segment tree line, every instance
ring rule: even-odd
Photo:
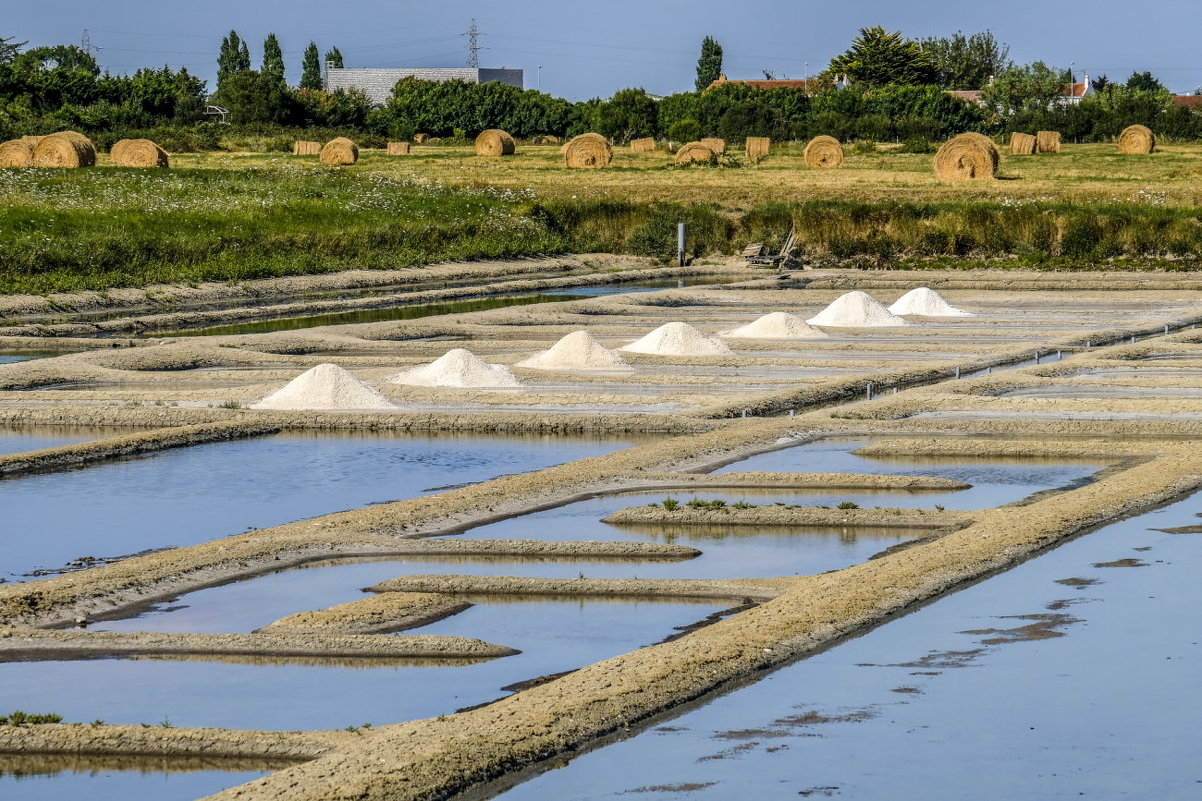
[[[684,142],[711,135],[733,140],[753,135],[793,141],[827,133],[843,140],[932,142],[969,130],[992,134],[1050,128],[1078,142],[1113,138],[1124,126],[1138,121],[1171,138],[1202,139],[1202,114],[1172,105],[1169,92],[1149,73],[1135,74],[1124,85],[1099,77],[1090,96],[1071,106],[1058,101],[1069,74],[1040,62],[1019,66],[1008,60],[1009,48],[988,32],[913,40],[880,27],[862,28],[848,48],[808,81],[807,88],[759,88],[736,82],[713,84],[722,71],[722,46],[710,35],[703,40],[694,90],[657,98],[640,88],[624,88],[609,98],[575,102],[498,83],[432,82],[409,78],[398,82],[386,104],[375,108],[361,91],[323,91],[323,64],[344,65],[337,46],[322,51],[311,41],[302,56],[299,82],[290,86],[281,45],[274,33],[265,37],[257,70],[247,41],[232,30],[219,45],[215,92],[183,68],[141,69],[127,77],[102,73],[92,53],[71,45],[24,49],[24,44],[0,36],[0,138],[72,128],[95,134],[118,134],[135,130],[206,131],[215,142],[213,105],[227,110],[224,122],[267,129],[326,128],[403,140],[420,131],[439,137],[469,137],[486,128],[501,128],[518,137],[567,136],[594,130],[621,143],[646,135]],[[949,89],[981,89],[981,104],[968,101],[949,93]]]

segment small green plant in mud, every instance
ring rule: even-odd
[[[676,510],[679,506],[679,500],[669,497],[663,500],[662,505],[665,510],[670,512]]]
[[[937,504],[934,506],[935,510],[940,511],[940,512],[945,511],[945,507],[942,505]]]
[[[7,715],[0,715],[0,726],[9,726],[20,727],[29,725],[52,724],[62,722],[62,716],[51,713],[40,714],[36,713],[29,713],[19,710],[15,710]]]
[[[242,405],[239,401],[228,400],[223,402],[219,406],[219,408],[228,409],[241,409]]]
[[[735,509],[741,509],[739,510],[755,508],[757,506],[744,501],[738,501],[730,506]]]
[[[709,511],[715,511],[726,507],[726,501],[719,499],[709,500],[709,501],[697,498],[693,498],[685,504],[691,508]]]
[[[836,508],[843,510],[855,509],[860,508],[858,504],[854,502],[849,501],[845,501],[838,504]]]

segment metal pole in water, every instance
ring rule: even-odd
[[[1169,326],[1167,323],[1164,327],[1164,334],[1166,334],[1166,336],[1169,332]]]
[[[1057,360],[1061,360],[1062,358],[1062,352],[1061,350],[1057,350],[1057,357],[1056,355]]]
[[[1136,342],[1136,336],[1132,335],[1130,339],[1130,344],[1135,344]]]
[[[958,366],[955,369],[955,378],[960,380],[961,376],[961,368],[962,367]]]
[[[1085,344],[1085,347],[1087,350],[1091,348],[1091,341],[1087,340]]]
[[[793,419],[796,415],[796,409],[795,408],[789,410],[789,417]]]
[[[866,399],[871,400],[873,396],[873,382],[868,382],[866,386]]]
[[[1040,353],[1037,349],[1035,352],[1035,363],[1036,365],[1040,364],[1040,357],[1041,359]]]
[[[686,225],[683,221],[678,224],[678,265],[684,268],[686,260]]]
[[[750,410],[749,408],[744,408],[741,415],[743,419],[744,418],[748,417]]]

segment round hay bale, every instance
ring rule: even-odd
[[[430,135],[426,133],[418,133],[414,135],[413,140],[415,143],[420,144],[426,143],[430,139]]]
[[[1013,132],[1009,144],[1009,150],[1012,155],[1030,155],[1036,153],[1037,143],[1037,137],[1028,134],[1017,132]]]
[[[566,166],[570,168],[598,168],[608,166],[612,160],[612,149],[608,141],[600,135],[595,133],[585,133],[573,138],[562,147]]]
[[[1120,154],[1149,154],[1155,151],[1155,136],[1151,129],[1139,124],[1129,126],[1122,131],[1118,141]]]
[[[676,153],[675,164],[680,165],[705,164],[710,165],[715,163],[717,154],[708,146],[701,141],[684,144]]]
[[[34,166],[56,168],[74,168],[95,166],[96,157],[94,146],[88,138],[74,131],[65,131],[41,138],[34,148]]]
[[[724,139],[713,137],[701,138],[700,142],[712,150],[716,154],[723,154],[726,150],[726,143]]]
[[[650,136],[642,138],[632,139],[629,143],[630,150],[633,152],[652,152],[656,150],[656,140]]]
[[[147,168],[158,167],[165,168],[169,167],[169,155],[153,141],[146,139],[123,139],[114,144],[110,152],[111,160],[114,166],[127,167]]]
[[[411,152],[411,146],[409,142],[388,142],[386,146],[386,154],[389,156],[396,156],[409,155]]]
[[[297,140],[293,146],[293,155],[300,156],[306,156],[319,155],[322,147],[320,142],[313,141]]]
[[[359,155],[359,150],[356,144],[348,138],[338,137],[326,143],[323,147],[320,154],[320,163],[328,165],[351,165],[357,162]]]
[[[36,147],[37,143],[41,141],[45,136],[36,136],[28,135],[20,137],[18,141],[24,142],[30,145],[31,148]]]
[[[490,129],[480,132],[475,141],[475,151],[477,156],[501,156],[514,155],[516,148],[514,140],[507,132],[497,129]]]
[[[816,168],[838,168],[843,162],[844,155],[842,147],[838,140],[830,136],[821,135],[814,138],[808,143],[804,151],[804,157],[807,167]]]
[[[540,138],[540,143],[546,145],[557,145],[561,143],[561,141],[559,137],[552,135],[545,135]]]
[[[934,158],[934,170],[938,178],[948,180],[992,179],[999,163],[998,149],[991,139],[979,133],[965,133],[954,137],[940,147]]]
[[[1059,153],[1061,146],[1061,133],[1054,131],[1037,131],[1035,153]]]
[[[0,168],[25,168],[34,166],[34,148],[28,143],[19,139],[0,143]]]

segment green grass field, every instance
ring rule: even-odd
[[[1003,158],[999,180],[951,183],[934,179],[930,155],[849,151],[842,169],[805,169],[799,146],[784,146],[756,166],[675,168],[667,152],[639,153],[616,147],[613,166],[603,170],[566,170],[555,146],[522,146],[512,158],[478,158],[467,147],[416,146],[411,156],[391,157],[367,150],[358,164],[347,168],[323,168],[315,157],[226,153],[175,156],[171,170],[127,170],[101,164],[88,170],[0,170],[0,292],[44,292],[320,273],[356,268],[393,269],[444,260],[515,257],[592,250],[667,257],[675,250],[675,223],[688,221],[693,255],[735,252],[749,241],[777,242],[795,222],[805,255],[815,263],[850,266],[974,266],[983,262],[1050,268],[1098,269],[1110,266],[1195,268],[1202,253],[1202,145],[1174,145],[1149,156],[1119,156],[1112,145],[1066,145],[1063,153]]]

